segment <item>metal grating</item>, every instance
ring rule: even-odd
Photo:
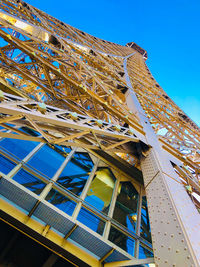
[[[33,214],[35,217],[50,225],[56,230],[64,235],[69,232],[69,230],[73,227],[74,223],[68,218],[56,211],[53,206],[51,208],[47,203],[41,202]],[[109,252],[112,247],[105,242],[80,226],[78,226],[70,236],[70,239],[74,241],[100,258],[101,258]],[[20,207],[29,212],[36,203],[38,199],[29,194],[19,187],[12,182],[11,180],[9,181],[4,178],[0,178],[0,194],[11,201],[16,204]],[[130,259],[122,253],[116,250],[108,257],[107,262],[125,260]]]
[[[50,225],[54,228],[61,233],[65,235],[72,227],[74,224],[74,223],[70,221],[70,220],[59,213],[53,209],[53,205],[52,208],[42,202],[43,203],[40,203],[38,207],[33,214],[33,215],[37,217],[49,225]]]
[[[2,177],[0,181],[0,194],[2,195],[25,210],[29,212],[35,204],[37,201],[38,200],[31,195],[26,192],[10,181],[9,181]]]
[[[72,234],[69,238],[73,240],[96,255],[101,258],[109,251],[112,247],[105,243],[101,240],[86,230],[80,227],[78,227]]]

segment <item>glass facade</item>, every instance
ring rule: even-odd
[[[46,144],[37,152],[36,153],[28,162],[28,165],[40,172],[42,174],[50,178],[54,177],[53,176],[56,172],[63,162],[65,158],[61,152],[58,148],[54,146],[50,146],[47,144]]]
[[[106,167],[98,167],[96,171],[86,196],[85,201],[92,205],[93,206],[97,209],[105,213],[106,214],[108,214],[109,209],[112,197],[114,187],[116,179],[110,169]]]
[[[81,209],[77,218],[78,220],[79,221],[97,233],[101,235],[103,234],[104,229],[105,225],[105,221],[103,220],[99,217],[94,214],[85,208],[81,208]]]
[[[143,259],[153,257],[153,253],[144,247],[140,245],[139,248],[139,258]]]
[[[67,164],[57,181],[57,183],[73,193],[78,196],[82,193],[83,189],[88,178],[92,170],[94,164],[93,163],[88,153],[82,152],[75,152],[73,156],[69,162]]]
[[[11,139],[5,138],[4,139],[0,141],[0,149],[8,151],[10,154],[21,160],[27,156],[29,152],[33,150],[38,144],[37,142],[32,142],[24,140]]]
[[[16,163],[6,157],[2,155],[0,157],[0,171],[5,174],[7,175],[16,165]]]
[[[76,204],[76,203],[69,198],[64,195],[56,190],[52,188],[48,194],[45,199],[50,203],[62,211],[68,214],[68,215],[72,215],[73,212],[75,208]]]
[[[133,256],[134,256],[135,240],[124,233],[118,229],[114,227],[111,227],[109,235],[109,240],[119,247]]]
[[[119,187],[118,194],[114,211],[113,218],[128,229],[129,230],[135,232],[137,223],[137,211],[138,199],[139,195],[135,188],[131,182],[121,182]]]
[[[141,218],[141,222],[140,235],[149,242],[151,242],[151,235],[150,222],[148,213],[147,200],[145,196],[142,197],[142,201]]]
[[[39,147],[37,142],[9,139],[5,138],[0,140],[0,150],[1,154],[0,161],[0,170],[5,176],[23,186],[24,190],[28,190],[40,197],[42,201],[65,213],[73,219],[84,225],[97,234],[106,238],[128,254],[135,256],[136,241],[140,243],[139,250],[139,258],[152,257],[152,252],[145,246],[146,242],[151,246],[151,234],[146,197],[142,196],[141,211],[141,220],[138,220],[138,210],[140,198],[138,191],[130,179],[118,174],[113,168],[102,161],[99,161],[87,151],[81,148],[74,149],[69,147],[49,144],[41,144]],[[30,133],[35,137],[38,133],[31,130],[21,129],[24,131]],[[140,229],[140,235],[136,236],[136,229]],[[141,237],[147,241],[143,242]]]
[[[15,176],[14,174],[13,180],[17,181],[18,183],[22,185],[26,188],[38,195],[41,193],[44,188],[46,184],[38,178],[27,171],[23,169],[20,169],[16,174]]]

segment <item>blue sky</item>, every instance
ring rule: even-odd
[[[200,0],[168,0],[170,1],[146,0],[135,1],[133,0],[103,0],[99,1],[85,0],[75,0],[71,1],[65,0],[27,0],[27,2],[61,20],[71,25],[89,33],[97,37],[124,45],[128,42],[133,41],[148,51],[148,58],[147,63],[154,77],[172,99],[200,126],[200,32]]]

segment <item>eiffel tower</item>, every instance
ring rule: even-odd
[[[97,38],[64,23],[55,18],[20,0],[1,0],[0,5],[0,183],[0,266],[36,267],[65,266],[157,266],[196,267],[200,266],[200,134],[199,127],[179,108],[154,79],[146,64],[147,52],[135,43],[131,42],[124,46]]]

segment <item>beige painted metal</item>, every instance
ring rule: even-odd
[[[195,206],[192,202],[182,184],[179,177],[175,172],[169,160],[163,152],[157,137],[154,132],[139,103],[136,96],[132,90],[126,93],[127,105],[135,112],[137,112],[146,133],[147,141],[152,147],[147,157],[141,160],[141,167],[144,178],[144,183],[147,197],[150,219],[152,236],[155,262],[157,266],[174,266],[181,267],[185,266],[196,267],[200,266],[200,216]],[[127,83],[131,84],[127,73]]]

